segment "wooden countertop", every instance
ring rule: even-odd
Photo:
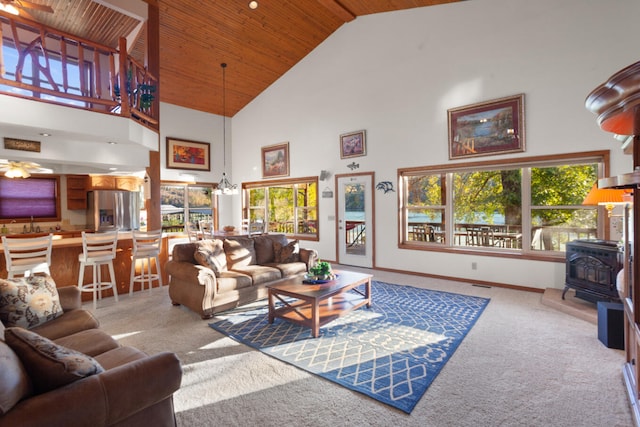
[[[69,231],[67,232],[64,231],[60,232],[54,232],[52,245],[53,249],[57,248],[82,246],[82,240],[81,231]],[[13,237],[24,238],[45,236],[50,233],[39,233],[17,234],[7,235],[7,237]],[[123,231],[118,233],[118,242],[132,239],[132,231]],[[0,252],[3,252],[3,247],[0,242]]]

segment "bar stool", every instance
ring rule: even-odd
[[[16,274],[20,274],[26,277],[36,272],[44,272],[50,275],[50,271],[52,247],[52,239],[53,235],[50,234],[46,236],[29,238],[9,238],[2,235],[2,241],[6,263],[6,269],[8,274],[7,278],[14,278]]]
[[[162,231],[160,230],[146,232],[134,231],[132,233],[133,243],[131,268],[130,287],[129,294],[132,295],[135,282],[141,282],[141,290],[144,290],[146,281],[149,286],[149,291],[151,291],[153,281],[158,281],[159,287],[163,286],[162,278],[160,270],[159,256],[162,242]],[[135,276],[137,260],[141,260],[141,274]],[[156,273],[152,273],[151,259],[155,259]],[[145,273],[145,263],[147,267],[147,271]]]
[[[200,235],[199,226],[192,222],[188,221],[186,223],[186,229],[188,237],[190,242],[195,242],[199,240],[200,240]]]
[[[97,306],[97,299],[102,299],[102,290],[113,289],[115,301],[118,302],[117,286],[114,269],[113,262],[116,256],[117,240],[118,233],[117,230],[115,232],[91,233],[82,232],[83,249],[83,253],[79,254],[78,259],[80,263],[80,270],[78,280],[78,286],[81,291],[86,292],[93,292],[93,306],[95,310]],[[92,282],[87,284],[83,284],[85,268],[90,266],[92,267]],[[108,266],[110,281],[102,281],[102,266]]]
[[[202,240],[214,238],[213,237],[213,224],[211,220],[200,220],[199,223],[199,229],[201,237]]]

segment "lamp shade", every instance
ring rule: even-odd
[[[592,205],[622,203],[625,192],[624,190],[616,189],[601,189],[597,187],[597,184],[594,184],[587,196],[582,203],[582,205]]]

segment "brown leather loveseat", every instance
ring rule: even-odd
[[[176,426],[172,394],[179,389],[182,375],[181,364],[175,354],[167,352],[150,355],[131,347],[121,346],[110,336],[98,328],[98,322],[91,313],[81,308],[80,292],[76,286],[57,288],[63,315],[34,328],[6,327],[0,322],[0,337],[5,336],[0,342],[0,427],[33,426]]]

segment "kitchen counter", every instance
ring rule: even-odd
[[[74,231],[66,232],[54,232],[54,239],[52,245],[52,256],[51,275],[56,283],[57,287],[70,286],[77,286],[80,264],[77,257],[83,252],[81,231]],[[118,294],[128,293],[129,287],[132,251],[132,235],[130,231],[118,232],[118,241],[116,257],[114,264]],[[164,235],[160,259],[160,269],[163,275],[163,283],[167,284],[168,280],[162,268],[168,259],[168,250],[167,237]],[[7,277],[5,257],[0,255],[0,277]],[[50,233],[29,233],[25,234],[7,235],[11,237],[17,237],[24,238],[42,236]],[[92,301],[92,295],[88,292],[83,292],[83,301]],[[84,280],[87,284],[90,279],[90,269],[86,268]],[[112,296],[111,289],[103,291],[103,296]],[[135,283],[134,291],[140,289],[140,283]],[[108,274],[105,266],[103,276]],[[4,253],[2,246],[0,244],[0,252]],[[139,274],[139,266],[136,274]]]

